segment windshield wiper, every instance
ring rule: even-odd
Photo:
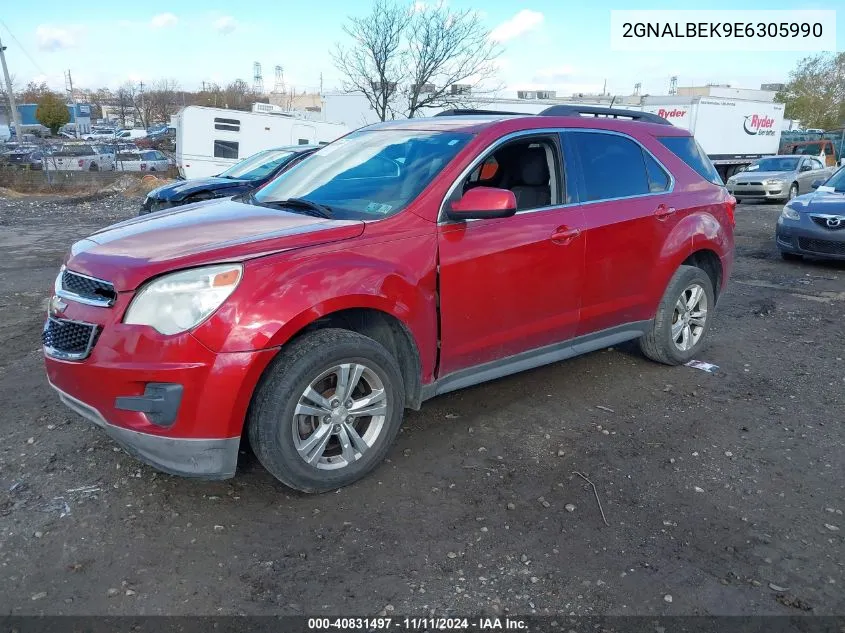
[[[329,219],[332,218],[332,212],[330,207],[302,198],[290,198],[285,200],[274,201],[264,204],[271,204],[275,206],[283,206],[292,207],[296,209],[300,209],[310,215]]]

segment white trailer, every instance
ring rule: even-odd
[[[669,97],[644,97],[643,110],[667,118],[672,124],[690,131],[715,165],[724,181],[744,166],[764,156],[777,155],[783,124],[784,105],[778,103],[718,97]]]
[[[350,131],[345,125],[312,120],[289,114],[268,114],[195,106],[187,106],[171,119],[176,129],[176,161],[180,174],[186,178],[197,178],[217,175],[233,164],[262,150],[288,145],[306,145],[327,144]]]

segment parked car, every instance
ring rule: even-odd
[[[107,142],[114,141],[116,135],[115,131],[107,128],[94,128],[89,132],[81,136],[87,141],[92,141]]]
[[[217,176],[170,183],[151,191],[146,198],[139,212],[140,215],[184,204],[222,197],[229,197],[259,188],[287,169],[298,163],[318,149],[319,146],[296,145],[264,150],[234,165]]]
[[[98,151],[98,146],[87,144],[65,144],[51,154],[45,161],[46,168],[51,169],[67,171],[105,171],[114,169],[114,155],[102,150]]]
[[[43,167],[44,152],[36,147],[23,147],[3,153],[0,157],[0,162],[9,166],[18,167],[35,170],[41,170]]]
[[[119,171],[136,171],[159,172],[167,171],[170,167],[175,166],[175,162],[162,153],[156,150],[142,150],[133,152],[121,152],[116,155],[115,165],[115,169]]]
[[[801,194],[811,191],[811,183],[819,179],[825,180],[835,170],[825,166],[818,158],[800,155],[778,155],[757,160],[744,171],[729,178],[727,182],[728,191],[735,196],[738,202],[746,198],[764,198],[770,200],[790,200]]]
[[[776,244],[783,258],[789,260],[797,260],[805,256],[823,259],[845,260],[845,168],[840,168],[835,174],[825,181],[818,180],[812,184],[815,191],[809,194],[800,196],[788,202],[783,209],[776,226]]]
[[[149,134],[145,137],[137,140],[138,147],[174,152],[176,148],[176,137],[175,128],[167,127]]]
[[[145,138],[147,134],[146,130],[140,129],[127,129],[116,132],[114,138],[119,141],[133,141],[137,139]]]
[[[734,203],[708,158],[689,133],[654,115],[617,109],[555,106],[538,116],[458,115],[377,123],[329,144],[252,195],[201,202],[110,226],[73,245],[58,275],[42,339],[48,379],[65,405],[95,423],[136,456],[169,473],[216,478],[233,477],[244,431],[263,466],[289,487],[308,492],[331,490],[359,479],[382,462],[400,428],[405,408],[419,409],[425,400],[444,393],[637,338],[647,357],[672,366],[700,357],[714,313],[733,266]]]

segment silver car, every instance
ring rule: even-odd
[[[831,176],[836,168],[826,166],[816,157],[800,155],[780,155],[760,159],[751,164],[746,170],[730,177],[726,183],[728,191],[739,201],[744,198],[764,198],[770,200],[790,200],[801,194],[812,191],[812,183],[818,180],[825,180]]]

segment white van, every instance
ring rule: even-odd
[[[117,132],[114,138],[119,141],[124,140],[134,140],[142,138],[146,138],[147,134],[146,130],[140,129],[125,129]]]

